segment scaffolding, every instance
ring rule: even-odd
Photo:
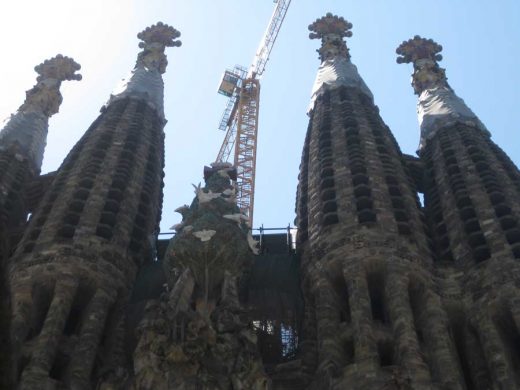
[[[260,82],[256,79],[246,79],[242,88],[240,99],[236,140],[234,165],[237,169],[237,191],[240,195],[237,199],[237,204],[243,214],[247,216],[249,221],[253,221],[253,204],[255,184],[256,159],[256,155],[258,124],[259,101],[260,93]]]

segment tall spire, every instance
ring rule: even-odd
[[[412,39],[403,42],[396,50],[397,56],[397,64],[413,62],[414,70],[412,77],[412,85],[419,98],[417,111],[421,128],[421,138],[419,150],[424,146],[425,142],[435,134],[438,129],[459,122],[473,126],[487,132],[486,128],[466,104],[455,93],[448,83],[445,71],[437,62],[442,60],[442,46],[431,39],[426,39],[417,35]]]
[[[136,36],[141,40],[139,47],[144,49],[138,54],[136,64],[131,74],[112,94],[108,103],[130,96],[141,98],[145,98],[150,105],[157,110],[162,119],[164,119],[163,100],[163,93],[164,85],[161,75],[165,72],[168,62],[165,53],[165,47],[177,47],[182,45],[181,41],[176,40],[181,34],[179,31],[169,25],[159,22],[156,24],[148,27]]]
[[[175,29],[160,23],[141,32],[141,49],[134,70],[125,87],[109,103],[65,159],[33,213],[14,254],[8,262],[8,276],[12,305],[11,339],[13,368],[19,388],[41,388],[42,384],[51,383],[57,387],[85,389],[104,387],[96,381],[108,383],[125,372],[118,365],[124,360],[122,344],[118,340],[124,340],[124,309],[130,297],[131,287],[141,264],[152,260],[162,201],[164,154],[164,121],[162,115],[163,73],[167,65],[165,47],[181,44],[173,40],[180,35]],[[74,353],[62,360],[60,353],[74,343]],[[23,291],[34,291],[43,299],[34,299]],[[103,353],[103,359],[98,359],[99,353]]]
[[[76,72],[82,67],[71,58],[59,54],[54,57],[45,61],[34,68],[38,75],[36,85],[26,92],[26,99],[15,114],[8,118],[4,127],[0,131],[0,150],[9,148],[16,143],[24,155],[20,155],[20,158],[29,158],[34,169],[39,172],[42,162],[48,128],[48,119],[54,114],[58,112],[63,99],[59,89],[63,80],[81,80],[82,76]]]
[[[358,72],[356,66],[351,63],[349,50],[343,38],[352,36],[352,24],[343,18],[328,12],[324,17],[318,19],[308,27],[311,32],[308,37],[311,39],[322,39],[322,45],[317,51],[322,62],[315,82],[313,88],[309,112],[314,108],[314,103],[317,98],[324,90],[324,88],[332,88],[343,86],[358,88],[371,99],[373,100],[373,96],[361,77]]]

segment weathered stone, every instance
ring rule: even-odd
[[[178,31],[160,23],[138,34],[142,41],[135,69],[56,172],[37,178],[48,116],[57,111],[61,98],[57,87],[64,79],[77,79],[78,64],[61,56],[38,67],[41,77],[7,130],[0,134],[0,342],[12,351],[0,357],[1,388],[122,390],[126,389],[243,390],[444,389],[520,389],[520,171],[491,139],[486,129],[448,85],[445,72],[439,65],[441,46],[417,36],[399,46],[400,62],[414,62],[413,88],[418,95],[422,140],[418,158],[403,155],[373,101],[372,94],[351,61],[344,37],[351,37],[352,23],[328,13],[310,26],[311,38],[321,38],[321,65],[312,94],[309,125],[303,149],[297,193],[298,253],[293,252],[289,236],[279,235],[277,240],[260,232],[262,246],[258,246],[236,204],[235,168],[220,162],[204,169],[205,186],[195,186],[195,201],[176,210],[183,217],[170,244],[155,243],[162,199],[163,137],[162,75],[166,66],[165,47],[180,45]],[[16,133],[15,126],[35,124],[33,133],[28,126]],[[424,207],[418,202],[417,193],[424,192]],[[270,239],[279,250],[269,254]],[[26,225],[27,211],[34,213]],[[6,261],[18,241],[16,252]]]
[[[238,294],[238,279],[244,277],[251,264],[251,251],[247,242],[247,227],[231,194],[233,187],[229,179],[234,176],[234,168],[224,165],[205,169],[206,187],[195,186],[196,196],[191,206],[182,208],[183,222],[176,226],[177,234],[171,241],[164,261],[170,292],[163,295],[164,305],[160,306],[154,305],[141,323],[150,333],[141,333],[133,360],[140,363],[134,381],[134,389],[152,389],[159,380],[150,379],[152,375],[174,378],[169,388],[236,389],[268,389],[269,381],[263,370],[256,344],[256,339],[245,310],[241,305]],[[149,340],[155,329],[158,335],[167,335],[164,345],[165,351],[158,355]],[[161,359],[157,369],[147,368],[150,360],[148,356]],[[169,319],[166,330],[157,325],[165,318]]]

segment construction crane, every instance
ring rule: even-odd
[[[220,130],[226,131],[225,137],[218,154],[216,162],[228,162],[233,153],[233,163],[237,170],[237,179],[236,183],[237,195],[237,203],[242,213],[246,215],[251,228],[253,221],[256,160],[259,109],[260,97],[260,86],[259,79],[264,72],[271,52],[290,4],[292,0],[275,0],[276,5],[267,28],[258,48],[252,63],[248,69],[237,65],[233,70],[225,70],[218,92],[229,98],[219,126]]]

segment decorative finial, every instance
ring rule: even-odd
[[[324,17],[318,19],[308,27],[311,32],[308,37],[311,39],[322,39],[322,47],[316,51],[320,54],[320,60],[323,61],[339,56],[350,58],[349,51],[343,38],[352,36],[352,30],[353,25],[342,17],[340,17],[331,13],[327,13]]]
[[[21,112],[41,112],[48,117],[51,116],[59,111],[59,107],[63,99],[59,90],[62,81],[69,80],[82,80],[82,75],[74,73],[82,67],[71,58],[58,54],[58,55],[41,63],[34,68],[39,75],[37,78],[37,84],[31,89],[26,92],[26,100],[20,108]]]
[[[71,58],[59,54],[55,57],[45,61],[34,68],[34,69],[39,75],[37,79],[38,82],[43,82],[46,80],[52,79],[61,81],[70,80],[81,80],[83,76],[74,73],[82,68],[82,67]]]
[[[441,61],[443,55],[439,54],[442,50],[442,46],[431,39],[426,39],[417,35],[412,39],[405,41],[396,49],[396,53],[398,54],[397,63],[409,63],[424,59],[429,59],[433,61]]]
[[[143,50],[138,56],[137,64],[150,69],[154,69],[160,72],[161,74],[165,72],[168,63],[164,51],[166,47],[178,47],[182,44],[180,40],[174,40],[180,37],[181,33],[174,28],[159,21],[157,24],[148,27],[136,36],[144,42],[139,42],[139,47],[143,49]]]
[[[420,94],[422,91],[439,86],[448,86],[445,70],[438,65],[438,61],[442,61],[442,55],[438,53],[442,52],[442,46],[431,39],[426,39],[416,35],[414,38],[404,42],[395,50],[398,55],[396,62],[400,64],[413,62],[414,68],[414,73],[412,76],[412,85],[416,94]]]

